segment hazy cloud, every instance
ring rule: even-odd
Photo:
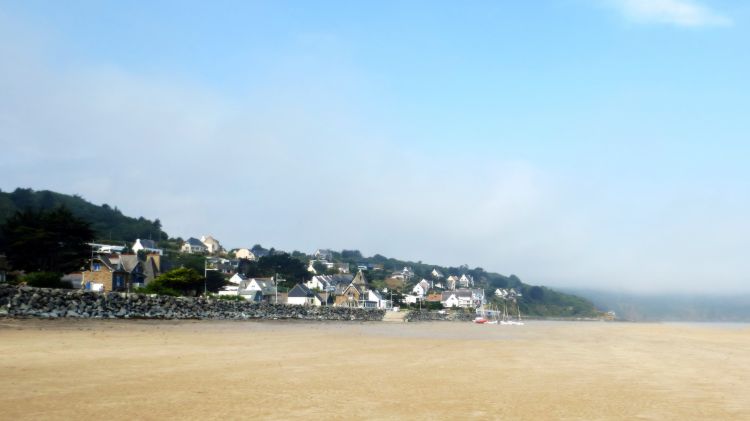
[[[729,26],[733,23],[730,18],[714,11],[707,7],[689,0],[611,0],[610,3],[622,13],[628,20],[639,23],[656,24],[666,24],[684,27]]]

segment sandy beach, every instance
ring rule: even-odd
[[[33,419],[326,419],[587,419],[750,419],[750,330],[747,326],[600,323],[532,322],[524,326],[484,326],[467,323],[339,323],[164,321],[23,320],[0,319],[0,418],[10,420]]]

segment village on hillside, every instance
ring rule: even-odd
[[[131,246],[91,243],[91,256],[83,270],[65,275],[64,280],[76,288],[101,292],[135,292],[146,287],[161,275],[179,266],[174,263],[175,258],[198,257],[203,261],[203,275],[206,279],[212,276],[221,278],[221,286],[213,294],[219,298],[304,306],[332,306],[396,310],[404,306],[433,309],[448,308],[460,308],[475,309],[483,307],[487,302],[484,289],[477,287],[473,277],[466,273],[445,275],[436,267],[425,277],[417,278],[412,268],[407,267],[385,274],[383,266],[364,262],[355,264],[336,261],[333,250],[319,249],[308,255],[301,255],[296,251],[295,258],[306,264],[307,276],[292,285],[278,275],[262,277],[249,276],[243,268],[270,255],[286,253],[258,246],[226,251],[211,234],[197,238],[191,237],[183,241],[178,250],[170,253],[177,255],[166,258],[164,250],[158,247],[156,241],[138,238]],[[505,289],[494,289],[494,295],[500,299],[516,299],[521,293],[511,288]],[[372,277],[379,278],[379,282],[371,282]],[[208,293],[207,289],[196,293]]]

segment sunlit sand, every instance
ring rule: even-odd
[[[365,418],[388,419],[654,419],[750,419],[750,331],[747,327],[653,324],[531,322],[523,326],[485,326],[468,323],[333,323],[169,321],[15,320],[0,320],[0,414],[2,419],[294,419],[348,419]]]

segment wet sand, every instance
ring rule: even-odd
[[[750,330],[745,326],[538,322],[520,326],[487,326],[453,323],[419,323],[415,324],[173,321],[0,320],[0,419],[14,420],[29,419],[325,419],[584,419],[750,419]]]

